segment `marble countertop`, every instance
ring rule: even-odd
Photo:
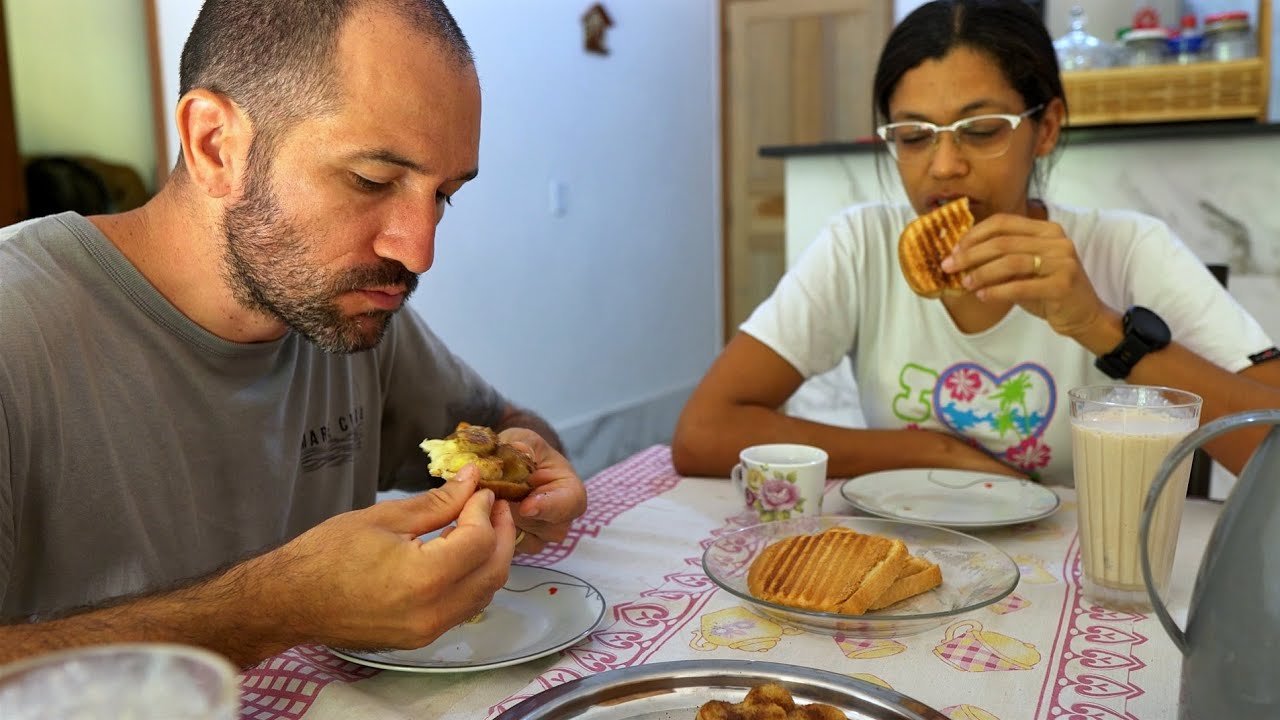
[[[1068,128],[1065,140],[1066,146],[1156,140],[1235,138],[1259,135],[1280,135],[1280,123],[1262,123],[1252,120],[1224,120],[1215,121],[1099,126]],[[875,137],[865,137],[847,141],[836,141],[805,144],[764,146],[759,150],[762,157],[780,157],[859,153],[872,152],[880,143]]]

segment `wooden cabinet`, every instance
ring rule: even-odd
[[[876,61],[893,22],[893,0],[722,0],[723,59],[724,215],[725,308],[726,338],[771,291],[785,270],[783,162],[758,156],[761,146],[849,140],[872,133],[874,120],[870,94]]]

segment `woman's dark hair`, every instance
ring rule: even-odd
[[[1057,97],[1066,109],[1066,99],[1053,42],[1041,18],[1024,0],[935,0],[917,8],[902,20],[890,33],[879,59],[873,82],[873,100],[877,124],[888,121],[890,99],[902,77],[928,59],[940,59],[956,47],[966,47],[984,53],[996,63],[1008,82],[1021,96],[1027,108],[1045,104]],[[1042,111],[1031,118],[1039,121]]]

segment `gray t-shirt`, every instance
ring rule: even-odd
[[[0,619],[31,618],[204,575],[230,562],[282,543],[335,514],[373,504],[376,490],[406,478],[425,478],[426,458],[417,447],[422,438],[446,435],[460,419],[489,426],[499,421],[506,400],[448,349],[409,308],[396,314],[378,348],[349,355],[329,355],[294,333],[270,343],[241,344],[224,341],[191,322],[159,293],[103,234],[81,216],[68,213],[0,229]]]

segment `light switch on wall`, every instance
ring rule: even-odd
[[[564,181],[552,179],[549,184],[548,205],[549,213],[554,217],[563,217],[567,211],[567,185]]]

